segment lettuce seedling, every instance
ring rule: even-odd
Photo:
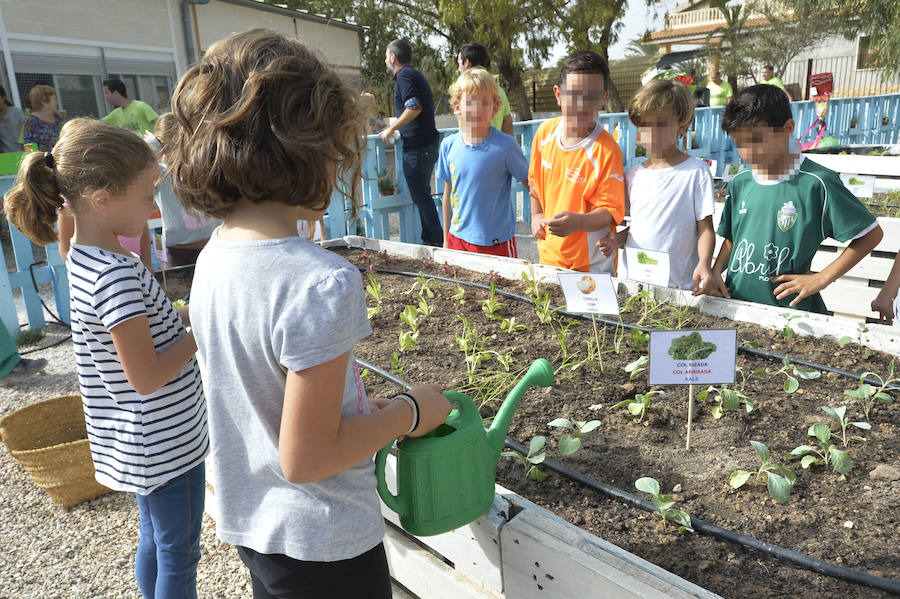
[[[558,447],[561,454],[566,456],[571,455],[578,451],[582,446],[582,435],[594,430],[602,424],[599,420],[583,421],[571,421],[565,418],[558,418],[548,423],[548,426],[562,428],[568,431],[562,435],[559,441]]]
[[[412,333],[407,331],[404,331],[399,334],[399,342],[401,353],[411,349],[417,345],[417,340],[419,335],[418,331]]]
[[[508,318],[503,318],[501,321],[501,330],[506,330],[508,333],[513,334],[521,332],[527,330],[527,326],[516,323],[515,317]]]
[[[400,354],[396,352],[393,352],[390,357],[391,367],[391,372],[400,376],[401,376],[404,370],[404,367],[402,363],[402,358]]]
[[[481,305],[483,311],[488,318],[494,320],[498,320],[497,312],[501,307],[505,305],[495,298],[495,289],[496,285],[494,281],[490,281],[490,290],[488,299],[482,300]]]
[[[561,307],[552,308],[551,305],[552,297],[550,292],[546,292],[538,299],[536,299],[534,303],[536,312],[540,323],[542,324],[546,324],[550,323],[555,312],[561,309]]]
[[[544,282],[544,277],[535,275],[534,269],[532,264],[529,264],[527,272],[522,271],[521,277],[526,286],[528,296],[535,300],[537,300],[540,296],[540,285],[543,280]]]
[[[430,305],[426,302],[425,298],[420,298],[418,305],[416,308],[417,313],[422,317],[430,315],[434,310],[434,306]]]
[[[544,461],[546,456],[546,452],[540,451],[545,447],[546,439],[542,436],[536,436],[529,442],[529,451],[526,456],[517,451],[505,451],[500,454],[505,457],[512,457],[516,459],[523,465],[525,472],[525,476],[531,478],[537,482],[543,482],[548,476],[538,469],[538,465]]]
[[[418,326],[420,318],[420,314],[416,306],[411,305],[407,305],[400,314],[400,320],[409,326],[412,333],[417,335],[418,331]]]
[[[664,525],[667,521],[671,521],[678,525],[678,530],[682,532],[687,531],[694,532],[691,523],[691,519],[689,515],[686,511],[678,509],[672,509],[676,502],[671,499],[672,495],[660,493],[660,486],[657,480],[651,477],[641,477],[635,483],[635,488],[652,496],[652,501],[657,511],[653,512],[655,516],[660,517]]]
[[[433,287],[440,287],[439,283],[434,279],[427,278],[425,274],[420,271],[418,276],[408,291],[403,293],[407,295],[414,294],[418,294],[420,298],[426,298],[430,299],[435,297]]]
[[[796,475],[788,469],[782,466],[773,464],[771,460],[771,454],[766,445],[760,442],[751,440],[750,443],[761,460],[761,465],[756,474],[756,481],[765,481],[770,496],[779,504],[785,503],[789,498],[793,484],[796,480]],[[729,483],[732,488],[737,489],[747,483],[753,473],[743,470],[737,470],[731,474]]]

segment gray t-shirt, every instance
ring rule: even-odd
[[[21,109],[11,106],[5,115],[0,116],[0,151],[5,152],[21,152],[22,148],[19,142],[26,117]]]
[[[293,484],[286,481],[279,463],[278,442],[287,371],[300,371],[325,363],[352,349],[356,342],[370,334],[360,272],[343,258],[299,237],[237,243],[218,238],[218,228],[198,258],[191,293],[190,312],[208,405],[212,464],[210,475],[218,505],[217,534],[223,541],[265,553],[285,554],[297,560],[334,561],[356,557],[380,543],[385,529],[375,488],[374,462],[370,459],[318,483]],[[341,413],[345,416],[369,413],[368,402],[351,354],[345,378]]]

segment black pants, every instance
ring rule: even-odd
[[[281,554],[262,554],[241,546],[237,547],[238,555],[251,572],[253,599],[391,599],[392,593],[388,567],[383,543],[354,558],[333,562],[300,561]]]

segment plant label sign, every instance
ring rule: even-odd
[[[692,330],[684,329],[680,330],[650,332],[649,368],[649,384],[656,385],[733,384],[735,379],[735,372],[737,337],[737,329]]]
[[[611,277],[608,273],[592,273],[574,272],[572,273],[558,273],[559,284],[563,291],[566,301],[566,310],[573,313],[619,315],[619,305]]]
[[[872,198],[874,193],[875,179],[877,178],[873,175],[856,175],[840,174],[839,176],[846,187],[858,198]]]
[[[670,271],[670,262],[668,253],[625,246],[625,261],[628,278],[635,281],[643,282],[662,287],[667,287],[669,283]]]

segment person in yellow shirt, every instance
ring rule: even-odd
[[[580,51],[566,58],[561,66],[559,79],[553,90],[563,116],[547,120],[540,126],[533,139],[529,175],[531,202],[532,232],[537,239],[541,263],[581,271],[615,273],[616,252],[607,257],[598,249],[597,242],[608,235],[624,217],[624,200],[625,196],[622,153],[614,139],[598,122],[597,116],[607,97],[608,64],[600,55],[591,51]]]

